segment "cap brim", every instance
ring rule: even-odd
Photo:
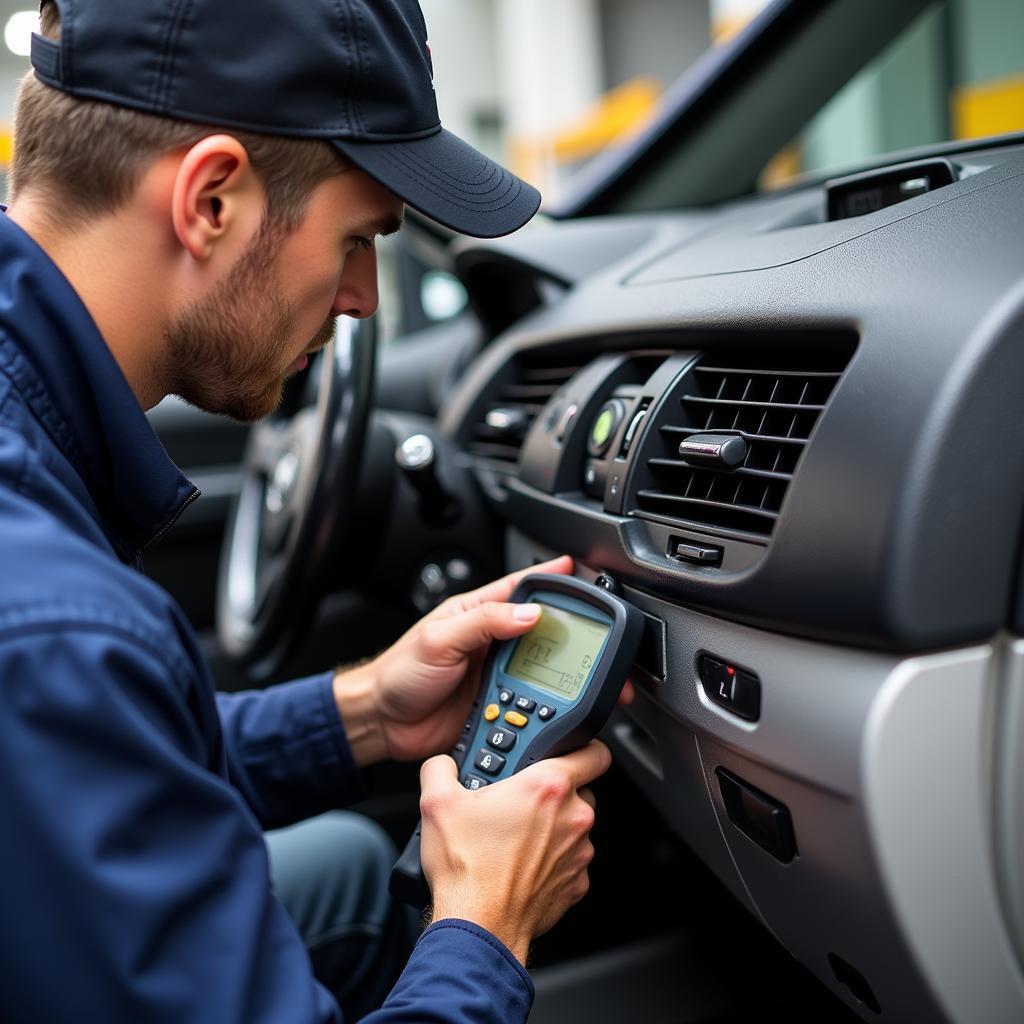
[[[539,208],[541,197],[538,191],[448,131],[443,130],[423,138],[402,141],[368,142],[339,139],[332,140],[338,149],[357,166],[422,213],[455,231],[482,238],[496,237],[515,231],[531,219]]]

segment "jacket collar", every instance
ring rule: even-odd
[[[0,363],[50,436],[80,473],[96,505],[102,527],[122,557],[131,562],[166,530],[199,492],[170,460],[87,309],[57,266],[25,231],[5,216],[0,216]]]

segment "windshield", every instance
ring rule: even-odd
[[[763,188],[781,187],[798,175],[840,172],[881,154],[953,140],[988,136],[1024,129],[1024,0],[946,0],[932,4],[876,58],[853,77],[763,169],[759,179]]]

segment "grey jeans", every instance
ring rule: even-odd
[[[392,903],[387,890],[388,878],[398,852],[381,827],[361,815],[347,812],[332,812],[265,835],[275,892],[295,923],[309,953],[315,977],[335,995],[343,1009],[346,1024],[379,1007],[403,968],[412,947],[415,919],[406,908]]]

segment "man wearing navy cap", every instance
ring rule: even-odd
[[[448,601],[368,665],[249,694],[216,696],[192,630],[170,598],[137,570],[141,553],[167,530],[197,492],[163,453],[143,414],[167,394],[249,421],[276,407],[284,379],[330,338],[336,316],[367,317],[377,306],[374,236],[398,228],[406,203],[458,231],[489,237],[517,229],[537,211],[538,192],[440,128],[422,15],[410,0],[44,0],[29,73],[18,97],[10,208],[0,223],[0,798],[5,839],[0,854],[0,1016],[6,1021],[306,1022],[340,1020],[338,1003],[313,977],[326,979],[355,1015],[376,1022],[525,1021],[534,991],[523,966],[529,944],[586,892],[594,800],[586,786],[609,766],[608,750],[598,743],[474,794],[459,786],[450,750],[473,698],[476,655],[492,640],[523,634],[540,609],[508,604],[514,576]],[[433,918],[380,1010],[390,961],[401,945],[382,886],[392,852],[372,825],[338,817],[315,840],[298,824],[269,840],[277,891],[302,924],[309,951],[273,890],[264,834],[342,806],[359,796],[358,768],[386,758],[422,761],[423,865],[433,892]],[[352,866],[347,881],[319,893],[296,881],[295,864],[324,851],[332,862]],[[565,558],[541,569],[571,572]]]

